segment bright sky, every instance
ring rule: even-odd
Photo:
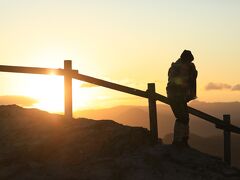
[[[64,59],[73,59],[73,68],[78,69],[80,73],[112,81],[145,90],[148,82],[156,82],[158,92],[165,94],[165,89],[167,78],[167,72],[171,62],[176,60],[184,49],[190,49],[195,57],[195,63],[199,72],[198,83],[198,96],[200,101],[240,101],[240,76],[239,72],[240,62],[240,0],[234,0],[114,0],[0,0],[0,65],[7,65],[32,66],[62,68]],[[1,83],[0,96],[29,96],[39,102],[33,106],[51,111],[63,111],[63,81],[62,77],[0,73],[0,79]],[[125,104],[145,104],[145,101],[135,97],[97,87],[80,87],[81,83],[74,81],[74,109],[85,108],[97,108]],[[212,81],[211,88],[219,90],[208,90],[204,87]],[[231,88],[237,89],[234,92]]]

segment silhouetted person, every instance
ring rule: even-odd
[[[167,94],[170,101],[170,105],[174,114],[176,118],[174,129],[173,144],[183,146],[188,146],[189,130],[189,115],[187,107],[187,103],[192,100],[196,98],[196,85],[197,71],[194,64],[192,62],[194,58],[190,50],[184,50],[180,57],[176,62],[172,64],[168,72]]]

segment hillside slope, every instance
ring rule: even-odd
[[[164,145],[160,143],[154,146],[150,145],[150,135],[148,130],[143,128],[124,126],[113,121],[108,120],[96,121],[82,118],[69,121],[64,120],[62,116],[48,113],[34,109],[25,109],[12,104],[11,106],[0,106],[0,179],[48,179],[101,179],[105,180],[116,179],[173,179],[224,179],[236,180],[240,178],[240,174],[239,170],[229,167],[219,159],[202,153],[193,149],[179,149],[170,145]]]

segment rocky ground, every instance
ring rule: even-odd
[[[154,146],[150,143],[150,135],[148,130],[143,128],[124,126],[109,120],[104,120],[98,121],[86,119],[75,119],[70,121],[64,120],[62,116],[48,113],[34,109],[26,109],[13,105],[8,106],[0,106],[0,179],[35,180],[62,179],[71,180],[94,180],[98,179],[107,180],[113,179],[119,180],[123,179],[129,180],[136,179],[145,180],[165,179],[163,180],[187,179],[204,180],[206,179],[219,180],[223,179],[240,180],[240,171],[225,164],[219,159],[190,148],[180,149],[170,145],[165,145],[160,142]]]

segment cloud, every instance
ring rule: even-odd
[[[216,90],[231,89],[232,87],[232,86],[228,84],[222,83],[216,83],[210,82],[210,84],[209,82],[205,88],[207,90]]]
[[[30,97],[22,96],[17,96],[7,95],[5,96],[0,96],[0,104],[3,105],[16,104],[22,106],[28,106],[28,107],[33,105],[39,102],[37,100]]]
[[[240,91],[240,84],[238,84],[234,86],[232,88],[233,91]]]
[[[83,83],[79,86],[82,88],[88,88],[99,87],[97,85],[89,83]]]

